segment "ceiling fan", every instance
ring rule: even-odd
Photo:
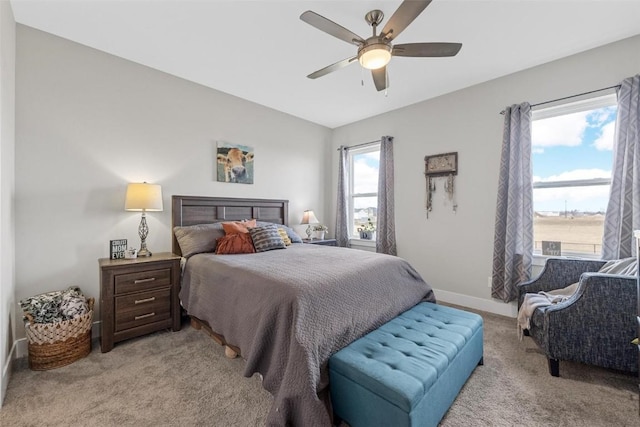
[[[373,35],[365,39],[334,22],[312,11],[303,12],[300,19],[318,29],[346,42],[358,46],[357,55],[347,58],[309,74],[308,78],[315,79],[342,68],[358,60],[363,67],[372,70],[372,75],[375,86],[378,91],[382,91],[388,87],[388,79],[386,67],[392,56],[417,57],[446,57],[455,56],[462,47],[462,43],[444,43],[440,42],[422,43],[412,43],[393,45],[392,41],[413,22],[416,17],[430,4],[432,0],[417,1],[405,0],[398,8],[387,22],[379,35],[376,34],[377,27],[382,21],[385,15],[379,10],[372,10],[365,15],[365,19],[373,30]]]

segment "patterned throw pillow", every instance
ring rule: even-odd
[[[250,227],[249,232],[251,235],[256,252],[262,252],[277,249],[284,249],[286,246],[278,231],[278,227],[274,224],[258,227]]]
[[[256,251],[253,244],[251,236],[248,232],[243,232],[239,233],[234,233],[228,234],[218,240],[216,250],[216,254],[242,254],[255,253]]]
[[[223,222],[222,225],[226,234],[241,233],[248,233],[248,227],[256,227],[256,220],[252,219],[252,220],[229,222]]]
[[[287,233],[285,229],[281,228],[278,228],[278,232],[281,237],[282,237],[283,241],[285,244],[285,246],[290,246],[292,243],[290,238],[289,238]]]
[[[303,241],[299,234],[295,232],[292,228],[282,224],[277,224],[278,227],[283,228],[286,232],[292,243],[303,243]],[[273,223],[262,221],[257,221],[256,226],[260,227],[262,226],[275,224]]]

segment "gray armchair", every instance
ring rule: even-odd
[[[548,359],[550,375],[559,376],[559,360],[579,362],[614,369],[632,372],[638,372],[638,350],[631,342],[636,337],[637,285],[637,277],[596,273],[606,261],[574,259],[561,259],[549,258],[539,277],[518,285],[518,308],[522,304],[525,294],[560,289],[579,281],[579,285],[574,295],[567,300],[558,304],[539,308],[534,311],[530,321],[529,335],[544,352]]]

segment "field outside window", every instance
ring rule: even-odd
[[[616,112],[616,99],[614,94],[535,111],[533,115],[532,132],[532,148],[534,224],[534,254],[549,255],[569,255],[589,257],[600,257],[604,219],[608,202],[611,178],[612,157]]]
[[[370,221],[376,228],[377,222],[377,203],[380,144],[374,144],[361,148],[351,149],[348,154],[349,196],[350,207],[349,222],[351,226],[349,231],[352,238],[359,238],[358,228],[366,224]]]

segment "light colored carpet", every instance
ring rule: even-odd
[[[12,376],[4,405],[0,413],[1,426],[262,426],[270,405],[272,397],[262,389],[259,377],[246,378],[242,376],[243,361],[226,359],[222,348],[203,332],[194,330],[185,324],[181,332],[161,332],[116,344],[111,352],[102,354],[96,341],[91,355],[66,367],[40,372],[30,371],[22,359]],[[529,338],[518,342],[514,320],[481,312],[485,322],[485,343],[484,364],[476,369],[442,422],[442,426],[639,426],[637,376],[566,362],[560,362],[560,379],[548,375],[546,360]]]

